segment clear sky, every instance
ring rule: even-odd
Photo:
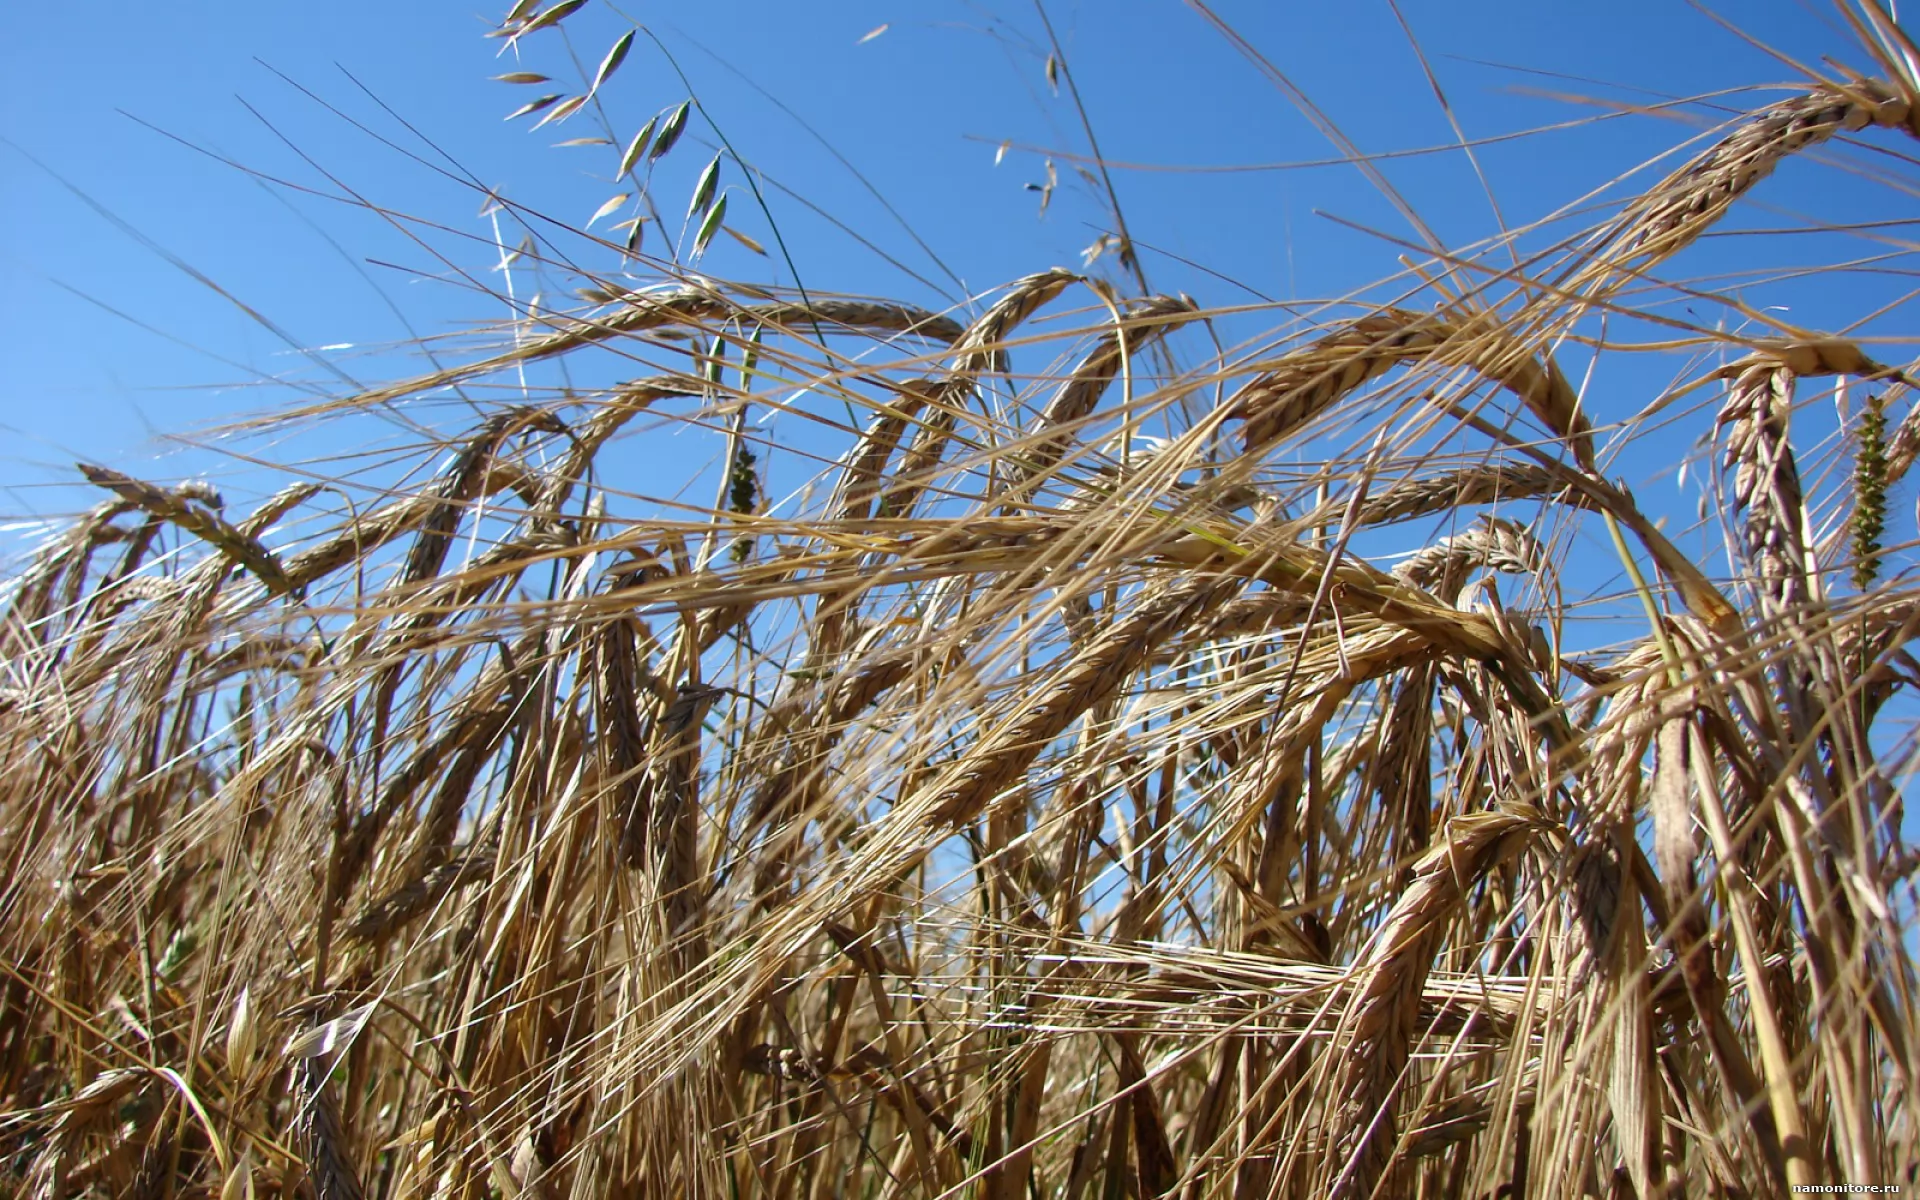
[[[1031,2],[587,4],[516,64],[482,36],[506,11],[465,0],[131,3],[12,5],[0,59],[0,272],[7,361],[0,388],[0,508],[13,517],[70,507],[83,492],[49,487],[79,457],[111,461],[160,479],[235,468],[156,438],[417,369],[418,354],[376,351],[505,317],[505,308],[456,276],[498,283],[475,179],[560,220],[581,225],[612,192],[613,150],[552,145],[593,132],[583,116],[535,132],[501,117],[542,89],[489,81],[521,64],[555,74],[569,48],[589,70],[619,33],[641,23],[664,44],[731,142],[777,186],[768,198],[805,284],[945,304],[1078,255],[1106,223],[1103,202],[1059,157],[1059,187],[1044,217],[1026,184],[1045,181],[1044,151],[1086,152],[1074,107],[1047,86],[1045,32]],[[1399,8],[1468,138],[1493,138],[1567,121],[1584,125],[1485,145],[1478,156],[1509,223],[1532,221],[1725,117],[1710,110],[1594,121],[1607,108],[1572,96],[1638,103],[1792,78],[1792,71],[1680,0],[1615,0],[1609,4],[1403,0]],[[1343,295],[1394,272],[1396,248],[1326,214],[1407,238],[1409,227],[1351,165],[1248,171],[1116,169],[1113,178],[1154,287],[1214,304]],[[1295,106],[1194,10],[1174,0],[1050,0],[1046,7],[1107,159],[1165,169],[1297,164],[1338,156]],[[1220,0],[1216,8],[1369,153],[1443,146],[1454,138],[1408,35],[1385,0],[1314,4]],[[1447,241],[1464,245],[1498,229],[1470,163],[1455,152],[1390,159],[1381,166]],[[1729,9],[1745,29],[1813,62],[1829,51],[1858,61],[1825,3],[1751,0]],[[664,54],[643,36],[603,95],[612,123],[626,133],[689,93]],[[786,269],[721,238],[703,269],[719,276],[791,282]],[[663,210],[679,210],[708,151],[690,149],[658,183]],[[1786,172],[1765,200],[1842,205]],[[730,223],[771,245],[765,220],[736,196]],[[438,229],[389,220],[338,198],[350,193]],[[860,232],[898,267],[813,214],[810,203]],[[696,121],[688,144],[712,138]]]

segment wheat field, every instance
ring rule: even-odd
[[[0,1177],[27,1197],[777,1197],[1783,1197],[1808,1184],[1919,1184],[1913,854],[1902,835],[1920,599],[1900,489],[1920,450],[1920,411],[1898,349],[1748,311],[1738,325],[1685,316],[1684,255],[1787,159],[1871,147],[1897,204],[1912,201],[1920,52],[1873,0],[1848,2],[1859,58],[1724,120],[1567,239],[1422,254],[1386,289],[1321,305],[1224,349],[1204,299],[1133,289],[1124,238],[1113,276],[1046,268],[954,308],[710,279],[610,233],[580,302],[480,332],[481,351],[373,391],[287,406],[269,427],[410,415],[424,431],[401,481],[360,490],[345,470],[289,461],[283,491],[241,513],[209,489],[82,464],[99,501],[13,568],[0,601]],[[1710,429],[1691,476],[1720,556],[1640,501],[1613,464],[1683,408]],[[1669,364],[1670,390],[1592,409],[1591,365],[1629,355]],[[616,465],[621,448],[677,437],[712,460],[648,489]],[[608,145],[632,179],[676,148],[686,106]],[[630,36],[535,119],[576,117],[626,58]],[[537,44],[581,5],[517,6],[497,32]],[[521,388],[524,370],[563,359],[606,387]],[[727,232],[724,198],[702,177],[697,240]]]

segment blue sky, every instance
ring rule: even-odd
[[[0,59],[0,289],[10,358],[0,393],[0,510],[13,517],[70,508],[84,492],[58,486],[76,456],[111,461],[159,479],[244,469],[160,438],[417,369],[406,342],[504,318],[505,307],[446,274],[495,284],[491,226],[465,173],[554,218],[580,225],[610,193],[614,150],[552,146],[589,132],[581,118],[535,132],[501,117],[540,89],[488,81],[519,64],[559,76],[569,50],[590,69],[618,34],[641,22],[666,46],[729,141],[769,179],[858,230],[906,267],[898,270],[776,189],[768,199],[805,284],[818,289],[878,292],[938,305],[987,288],[1052,264],[1073,265],[1106,222],[1103,202],[1059,159],[1060,186],[1044,218],[1026,184],[1045,179],[1042,149],[1085,153],[1075,109],[1046,85],[1044,33],[1031,3],[620,5],[594,0],[514,63],[481,35],[504,13],[463,0],[349,3],[42,4],[16,8]],[[1108,159],[1162,169],[1117,169],[1112,175],[1153,285],[1215,304],[1341,296],[1394,272],[1396,247],[1326,215],[1408,238],[1409,227],[1351,165],[1251,171],[1169,170],[1312,162],[1338,156],[1326,139],[1195,11],[1172,0],[1050,1],[1047,10]],[[1483,145],[1478,158],[1510,223],[1535,219],[1703,129],[1712,113],[1589,121],[1606,110],[1543,92],[1639,101],[1791,79],[1791,72],[1685,3],[1647,0],[1591,5],[1403,2],[1401,10],[1469,138],[1492,138],[1568,121],[1586,125]],[[1370,153],[1444,146],[1454,135],[1389,4],[1222,3],[1216,8]],[[1447,242],[1465,245],[1497,229],[1486,196],[1462,154],[1396,157],[1381,166]],[[688,95],[671,63],[643,37],[605,94],[608,114],[623,133]],[[1850,51],[1825,5],[1756,0],[1737,9],[1743,27],[1808,59]],[[716,276],[791,281],[785,268],[721,239],[703,269]],[[657,177],[662,209],[678,211],[708,150],[688,148]],[[433,226],[423,246],[387,220],[338,200],[344,190]],[[1782,175],[1768,200],[1840,205],[1817,179]],[[736,195],[731,222],[770,245],[765,220]],[[429,170],[378,139],[433,158],[422,137],[460,166]],[[226,291],[225,298],[169,261],[171,255]],[[898,220],[835,156],[858,167]],[[248,170],[321,193],[264,183]],[[687,143],[711,142],[697,121]]]

